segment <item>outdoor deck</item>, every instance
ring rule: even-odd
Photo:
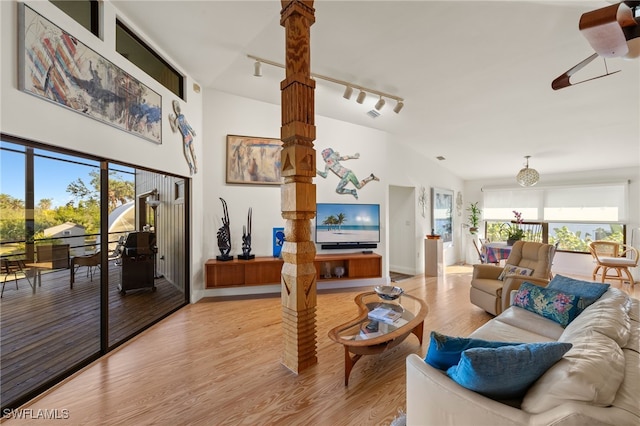
[[[71,367],[100,352],[100,270],[96,269],[91,280],[86,267],[82,267],[76,272],[74,287],[70,289],[70,269],[43,272],[41,286],[37,287],[35,294],[25,278],[19,279],[17,291],[14,281],[8,280],[0,304],[0,319],[2,332],[0,337],[2,381],[2,401],[9,401],[24,393],[32,391],[45,382],[65,373]],[[185,298],[183,292],[162,277],[155,280],[155,292],[149,289],[131,290],[124,295],[119,292],[120,268],[110,261],[109,274],[109,347],[114,346],[159,318],[183,304]]]

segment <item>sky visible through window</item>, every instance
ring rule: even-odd
[[[90,172],[99,170],[99,162],[41,150],[35,150],[36,156],[34,162],[35,176],[34,174],[35,188],[34,200],[36,204],[42,199],[48,198],[52,199],[52,208],[63,206],[72,201],[76,201],[73,196],[67,190],[68,185],[80,178],[88,188],[92,189]],[[0,150],[0,193],[7,194],[15,198],[25,201],[25,170],[24,153]],[[24,148],[20,146],[2,142],[2,147],[9,147],[24,152]],[[133,180],[133,176],[126,173],[119,173],[125,180]],[[131,173],[134,170],[119,166],[117,170],[124,170]],[[46,157],[40,156],[38,154],[46,155]]]

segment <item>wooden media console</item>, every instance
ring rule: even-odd
[[[237,286],[248,286],[280,284],[280,279],[283,262],[281,258],[267,257],[257,257],[250,260],[235,259],[230,261],[220,261],[213,259],[207,260],[205,264],[205,288],[215,288]],[[321,254],[316,256],[314,263],[316,268],[318,281],[332,281],[374,278],[380,278],[382,274],[382,256],[374,253],[367,254],[359,253],[346,253],[341,254]],[[336,277],[334,271],[336,267],[344,267],[344,275],[340,278]],[[327,267],[331,272],[332,278],[325,278],[324,273]]]

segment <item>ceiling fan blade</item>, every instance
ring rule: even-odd
[[[578,71],[594,60],[599,54],[595,53],[590,56],[573,67],[552,81],[552,86],[553,90],[558,90],[573,85],[570,81],[570,77]]]
[[[552,85],[553,90],[558,90],[567,87],[604,77],[620,72],[619,70],[612,72],[608,72],[608,71],[604,74],[574,83],[570,83],[570,77],[577,72],[583,68],[598,56],[597,52],[579,63],[564,73],[560,76],[553,80]]]

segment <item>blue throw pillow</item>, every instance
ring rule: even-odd
[[[582,298],[584,303],[583,309],[593,303],[603,295],[607,291],[611,284],[592,282],[575,279],[560,275],[555,275],[546,287],[552,289],[561,291],[575,295]]]
[[[522,343],[490,341],[479,339],[456,337],[448,336],[432,331],[430,335],[430,344],[424,361],[433,367],[441,370],[445,370],[459,363],[461,354],[464,350],[477,347],[493,348],[510,345],[517,345]]]
[[[532,384],[553,365],[573,346],[569,343],[551,342],[544,343],[532,343],[492,348],[472,348],[463,352],[459,364],[448,369],[446,374],[457,383],[464,387],[494,399],[514,399],[521,398]]]
[[[520,287],[514,298],[513,305],[523,308],[556,322],[565,327],[583,311],[581,307],[584,303],[580,297],[564,292],[535,285],[525,281]]]

